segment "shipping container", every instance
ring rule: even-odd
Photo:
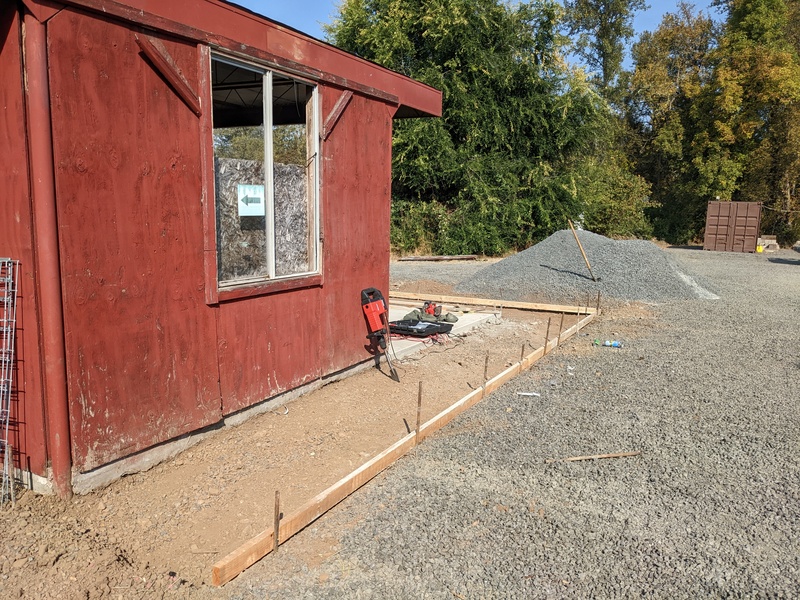
[[[761,203],[745,202],[729,202],[713,201],[708,204],[704,241],[704,249],[709,250],[735,252],[755,252],[757,243],[760,233]]]

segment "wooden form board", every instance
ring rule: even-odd
[[[487,381],[479,388],[464,397],[420,426],[418,437],[415,431],[405,436],[363,465],[310,500],[305,505],[282,521],[279,528],[279,541],[282,543],[304,528],[398,460],[426,437],[430,436],[514,377],[529,368],[558,345],[559,341],[564,341],[575,335],[595,318],[595,314],[589,314],[545,344]],[[212,566],[212,584],[216,586],[223,585],[268,554],[274,549],[274,528],[270,527],[227,555]]]
[[[522,302],[517,301],[454,296],[428,295],[421,297],[419,293],[390,292],[390,300],[394,298],[404,300],[424,300],[442,304],[480,305],[495,306],[525,310],[574,314],[592,314],[596,313],[596,308],[585,306],[570,306]]]

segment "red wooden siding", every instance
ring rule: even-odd
[[[360,289],[377,286],[388,292],[390,178],[391,172],[391,116],[386,104],[355,95],[345,110],[337,127],[323,145],[321,217],[324,240],[322,285],[219,304],[220,376],[224,413],[229,414],[265,399],[369,358],[365,349],[366,333],[360,302]],[[322,98],[322,120],[331,111],[341,91],[324,87],[319,90]]]
[[[219,308],[219,366],[224,413],[229,414],[284,391],[297,387],[320,376],[320,323],[323,318],[320,305],[321,291],[318,287],[251,298],[222,304]]]
[[[433,116],[441,116],[441,94],[430,87],[297,32],[234,5],[217,0],[127,0],[116,2],[112,0],[63,0],[63,4],[85,7],[113,17],[127,19],[157,29],[238,52],[244,52],[262,60],[269,60],[343,87],[368,89],[382,97],[395,96],[402,108]]]
[[[21,41],[20,20],[15,3],[1,3],[0,8],[0,123],[0,155],[3,159],[2,172],[2,195],[0,199],[0,256],[21,260],[21,265],[17,311],[16,368],[13,374],[12,419],[16,424],[12,429],[10,442],[14,445],[18,467],[30,468],[36,473],[44,473],[46,463],[44,417],[41,380],[39,366],[41,360],[35,288],[36,274],[34,260],[31,205],[29,197],[28,170],[21,60]]]
[[[65,0],[59,13],[50,1],[0,2],[0,155],[4,159],[0,209],[0,255],[21,259],[16,413],[21,426],[14,440],[20,466],[43,476],[52,465],[56,491],[68,493],[71,471],[85,472],[220,421],[222,417],[369,358],[359,291],[370,286],[388,293],[392,116],[442,112],[440,92],[218,0]],[[321,274],[238,289],[217,290],[213,167],[210,140],[209,42],[214,48],[234,50],[277,70],[307,77],[318,84],[321,126],[331,114],[327,135],[320,147]],[[41,114],[33,133],[51,132],[58,231],[58,264],[54,246],[42,251],[42,240],[55,241],[55,231],[36,240],[34,221],[43,229],[42,210],[52,208],[49,180],[50,139],[34,135],[29,157],[22,65],[20,14],[25,4],[48,23],[28,30],[47,37],[47,45],[29,34],[29,43],[46,50],[48,64],[37,61],[30,95]],[[66,388],[73,464],[58,449],[67,420],[54,417],[51,411]],[[60,365],[63,316],[67,384],[44,376],[55,338]],[[47,171],[48,178],[30,178],[30,165]],[[147,59],[135,36],[150,36]],[[55,273],[60,263],[62,312]],[[48,191],[32,199],[30,186]],[[51,122],[46,118],[48,76]],[[333,111],[343,92],[349,100]]]
[[[220,406],[214,313],[204,303],[203,225],[199,121],[140,53],[132,29],[70,9],[55,16],[48,24],[54,151],[60,237],[70,410],[75,467],[83,471],[219,420]],[[164,45],[192,87],[198,86],[198,47],[163,38]]]
[[[367,332],[361,308],[360,290],[374,286],[388,295],[389,269],[389,241],[391,186],[391,108],[384,104],[370,100],[355,94],[323,147],[323,216],[325,283],[326,293],[324,309],[327,317],[322,321],[326,372],[342,369],[369,356],[365,349]],[[331,111],[339,95],[331,90],[323,98],[323,118]]]

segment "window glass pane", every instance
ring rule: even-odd
[[[214,153],[218,262],[218,277],[220,282],[269,275],[266,218],[266,202],[264,172],[263,73],[215,60],[212,64],[212,84],[214,107]]]
[[[276,277],[283,277],[316,272],[318,267],[317,250],[316,191],[317,156],[316,151],[315,87],[287,76],[248,66],[223,58],[212,58],[213,131],[217,234],[218,278],[220,285],[234,285]]]
[[[275,276],[284,276],[315,271],[313,211],[315,159],[313,98],[313,87],[295,80],[273,74],[272,103],[273,126],[272,130],[275,216]]]

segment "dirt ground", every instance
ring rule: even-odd
[[[0,509],[0,598],[222,598],[231,592],[210,586],[211,564],[271,525],[275,492],[279,489],[283,514],[288,514],[409,432],[415,425],[418,382],[424,381],[423,422],[482,384],[485,356],[489,356],[489,378],[520,358],[523,343],[527,354],[542,345],[548,318],[552,318],[551,338],[556,337],[560,315],[505,310],[501,317],[463,336],[455,336],[396,363],[402,381],[398,384],[374,367],[272,409],[240,425],[216,431],[174,459],[68,502],[19,490],[16,505],[7,504]],[[448,287],[423,281],[404,286],[404,291],[450,294]],[[332,544],[308,549],[308,561],[322,560],[332,552]],[[564,329],[576,322],[576,316],[565,316]]]

